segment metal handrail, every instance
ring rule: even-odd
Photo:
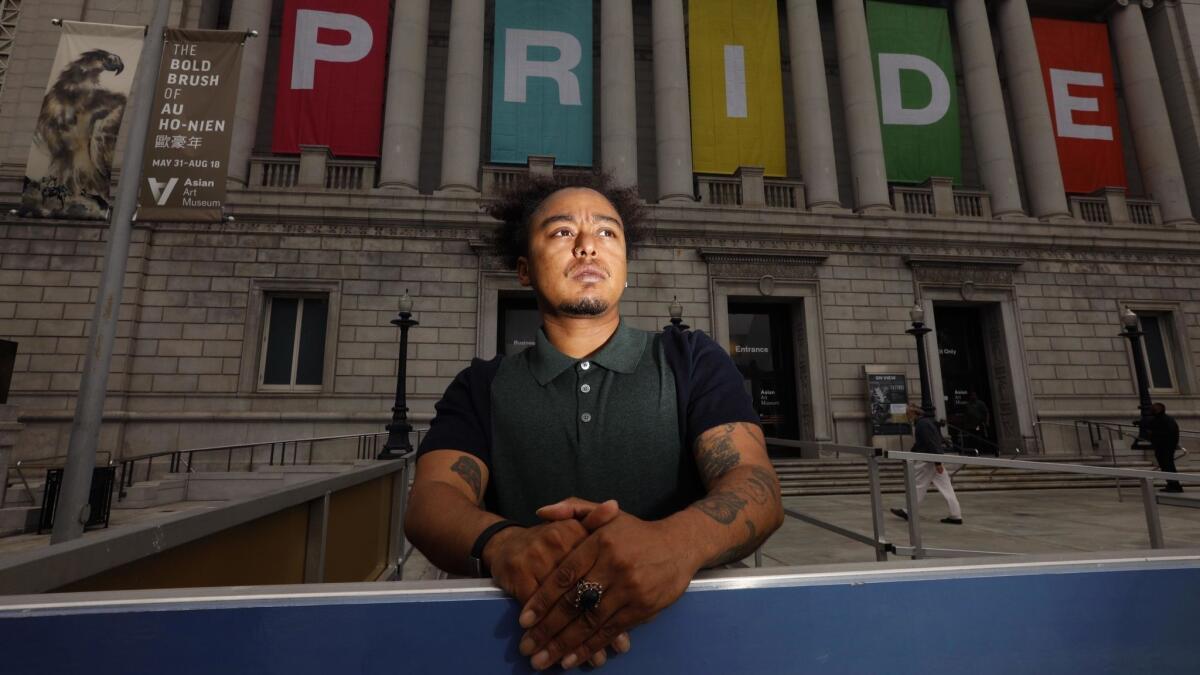
[[[957,432],[961,446],[963,437],[969,437],[976,441],[980,441],[992,448],[992,453],[999,458],[1000,447],[997,443],[993,442],[986,438],[966,429],[951,424],[947,421],[946,426],[948,432]]]
[[[21,469],[25,466],[51,468],[61,468],[62,461],[67,459],[68,455],[58,455],[47,458],[42,458],[18,460],[9,470],[15,472],[25,490],[25,494],[31,504],[36,506],[37,501],[33,496],[33,491],[29,484],[28,480]],[[97,455],[104,455],[108,458],[103,466],[114,466],[110,451],[97,451]],[[5,491],[5,501],[7,501],[7,491]],[[7,481],[7,475],[3,479]]]

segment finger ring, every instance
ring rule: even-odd
[[[602,596],[604,592],[604,588],[598,583],[586,580],[582,580],[575,587],[575,593],[573,601],[574,606],[584,612],[590,611],[598,607]]]

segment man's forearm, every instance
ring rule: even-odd
[[[743,464],[730,469],[713,482],[706,496],[689,507],[663,521],[679,534],[698,569],[708,568],[743,559],[759,547],[782,523],[783,513],[778,484],[774,473],[771,469],[755,464]]]
[[[437,567],[452,574],[467,575],[473,574],[469,564],[471,548],[479,534],[489,526],[503,518],[486,511],[463,495],[461,491],[439,481],[430,481],[414,485],[409,501],[404,525],[407,538]]]

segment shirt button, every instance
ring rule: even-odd
[[[585,371],[589,369],[590,367],[590,362],[586,361],[580,363],[580,368]]]
[[[580,387],[580,391],[585,394],[590,392],[592,387],[588,384],[584,384]]]
[[[592,418],[591,414],[589,413],[583,413],[581,416],[581,421],[585,423],[590,422]]]

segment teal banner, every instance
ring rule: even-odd
[[[491,162],[525,164],[529,155],[552,155],[558,165],[591,166],[593,162],[593,64],[593,18],[592,0],[496,0],[491,139]]]

